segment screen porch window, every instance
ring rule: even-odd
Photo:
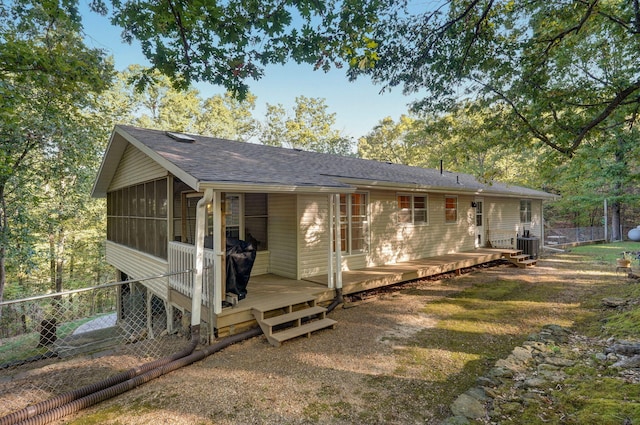
[[[264,193],[247,193],[245,194],[225,194],[224,205],[225,237],[243,240],[254,243],[258,251],[268,250],[268,195]],[[182,242],[194,244],[195,240],[196,209],[197,203],[202,197],[202,193],[190,192],[182,195],[184,206],[184,215],[181,219],[183,230]],[[210,239],[213,235],[213,217],[211,203],[207,208],[207,235]]]
[[[401,194],[397,196],[398,209],[397,214],[397,222],[400,224],[427,224],[427,195],[409,195]]]
[[[368,223],[367,200],[367,195],[363,193],[355,193],[353,194],[344,194],[340,195],[340,241],[341,251],[346,254],[355,254],[367,252],[368,240]]]
[[[454,196],[445,196],[445,223],[456,223],[458,215],[457,213],[458,203],[458,198]]]
[[[531,200],[521,200],[520,203],[520,222],[523,223],[530,223],[532,214],[531,207]]]
[[[163,259],[167,259],[168,227],[168,216],[167,179],[160,179],[108,192],[107,197],[107,239],[112,241]]]

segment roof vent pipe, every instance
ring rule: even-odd
[[[440,174],[443,175],[443,161],[441,158],[440,163]]]
[[[459,184],[460,184],[459,180],[459,176],[456,176],[456,183]]]

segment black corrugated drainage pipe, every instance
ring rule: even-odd
[[[87,395],[64,404],[18,423],[20,425],[44,425],[53,421],[121,394],[168,373],[201,360],[210,355],[240,341],[260,335],[263,331],[259,328],[254,328],[247,331],[232,336],[185,356],[149,370],[139,375],[132,378]]]
[[[333,300],[329,306],[327,308],[327,312],[331,312],[338,305],[344,302],[342,291],[342,288],[336,288],[335,290],[335,294],[336,294]]]
[[[105,380],[61,395],[25,408],[4,417],[0,418],[0,425],[44,425],[53,421],[121,394],[168,373],[201,360],[231,345],[262,334],[261,328],[253,328],[227,338],[194,352],[200,336],[199,326],[192,329],[192,339],[190,345],[186,349],[171,356],[148,363],[137,368],[133,368]],[[336,306],[343,302],[342,289],[336,289],[336,296],[326,311],[331,312]]]
[[[193,352],[199,341],[200,336],[199,329],[193,329],[190,344],[183,350],[174,354],[125,371],[93,384],[62,394],[12,413],[6,416],[0,418],[0,425],[12,425],[43,413],[93,393],[110,387],[167,364],[176,360],[187,356]]]

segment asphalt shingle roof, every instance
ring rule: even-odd
[[[415,167],[334,155],[268,146],[195,135],[188,135],[195,140],[191,143],[178,141],[168,135],[164,131],[144,129],[130,126],[117,126],[122,130],[175,166],[204,183],[230,183],[260,185],[283,185],[301,187],[322,187],[349,188],[353,186],[345,180],[359,180],[370,183],[429,189],[499,194],[540,198],[552,198],[548,193],[523,187],[494,182],[487,184],[480,182],[473,175],[445,172],[441,174],[440,170]]]

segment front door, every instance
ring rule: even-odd
[[[475,246],[476,248],[485,246],[484,233],[484,223],[483,198],[476,198],[474,202],[475,206]]]

